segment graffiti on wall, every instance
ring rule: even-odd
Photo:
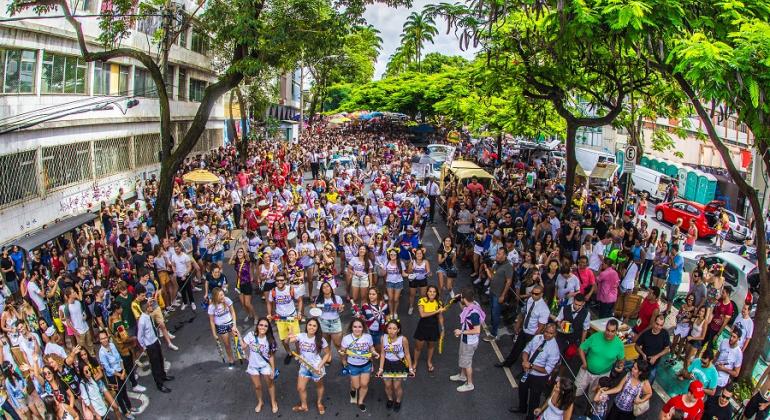
[[[81,213],[98,209],[102,201],[108,202],[117,196],[118,192],[122,189],[124,194],[129,194],[133,193],[135,183],[135,179],[124,179],[101,185],[95,185],[91,188],[81,191],[63,198],[59,202],[59,215],[61,216]]]

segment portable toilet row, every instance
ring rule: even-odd
[[[717,179],[712,175],[690,167],[682,165],[678,163],[658,158],[643,156],[641,159],[641,165],[648,168],[664,174],[678,180],[678,197],[688,200],[697,202],[702,204],[706,204],[714,200],[716,193]]]

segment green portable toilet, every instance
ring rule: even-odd
[[[669,161],[667,163],[666,170],[664,173],[668,176],[675,179],[678,177],[679,165],[676,163]]]
[[[615,162],[618,164],[617,173],[622,174],[625,161],[625,154],[624,150],[620,149],[618,149],[615,153]]]
[[[714,200],[716,190],[717,180],[713,175],[706,173],[701,173],[698,177],[698,184],[696,196],[695,201],[702,204],[706,204]]]
[[[644,156],[641,158],[640,165],[644,167],[649,168],[650,159],[646,156]]]
[[[697,192],[700,171],[692,170],[687,173],[686,184],[685,188],[684,199],[692,201],[695,201]]]
[[[680,198],[685,198],[688,175],[693,170],[686,166],[681,166],[678,170],[678,194]]]
[[[653,157],[649,159],[649,164],[648,168],[652,170],[657,170],[658,162],[659,162],[657,158],[656,158]]]
[[[665,174],[667,166],[668,166],[666,162],[662,159],[658,161],[657,166],[656,168],[653,168],[657,171]]]

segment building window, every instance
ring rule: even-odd
[[[180,32],[177,38],[177,43],[180,47],[185,48],[187,48],[187,33],[188,29],[187,27],[180,31]]]
[[[198,80],[190,77],[189,88],[189,100],[197,102],[201,102],[203,98],[205,89],[207,86],[207,81]]]
[[[0,208],[5,207],[11,204],[36,196],[38,187],[37,182],[38,177],[36,165],[36,151],[32,150],[0,156],[0,165],[3,169],[0,173]]]
[[[138,20],[136,26],[138,31],[148,35],[154,36],[161,26],[161,22],[162,18],[156,15],[157,16],[146,16]],[[151,9],[150,13],[157,13],[157,11]]]
[[[165,84],[166,84],[165,88],[170,101],[172,99],[173,93],[175,90],[175,67],[170,65],[169,64],[167,71],[165,79]]]
[[[127,66],[99,61],[94,62],[94,74],[93,78],[94,90],[94,95],[102,95],[125,96],[128,92],[128,79],[130,68]]]
[[[42,93],[47,94],[86,94],[86,63],[82,58],[55,54],[48,52],[44,52],[43,59]]]
[[[94,141],[94,158],[96,177],[99,178],[128,170],[130,165],[129,154],[129,137],[116,138]]]
[[[149,97],[153,98],[158,97],[157,89],[154,82],[151,77],[149,71],[136,67],[134,75],[134,96]]]
[[[8,50],[0,48],[0,84],[2,93],[33,93],[34,89],[34,83],[36,56],[35,51],[29,50]]]
[[[71,5],[71,9],[74,9],[80,11],[91,12],[95,12],[97,8],[97,0],[73,0]]]
[[[130,66],[119,66],[118,75],[119,82],[118,93],[120,95],[127,95],[129,90],[130,82],[129,84],[130,70]],[[113,69],[114,72],[114,66]]]
[[[746,124],[742,122],[741,122],[738,127],[738,131],[742,133],[747,134],[748,132],[748,128]]]
[[[111,64],[106,62],[96,61],[94,64],[93,87],[93,95],[110,95],[110,72]]]
[[[178,95],[178,101],[187,101],[187,77],[186,70],[180,67],[179,72],[178,85],[177,89]]]
[[[208,42],[208,36],[202,33],[197,30],[193,29],[191,37],[191,44],[190,49],[195,52],[205,55],[207,54]]]
[[[92,179],[90,152],[90,147],[89,142],[76,143],[49,147],[44,147],[42,159],[43,167],[43,180],[46,191]]]

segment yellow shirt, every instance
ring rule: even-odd
[[[421,297],[418,302],[418,306],[422,306],[424,312],[428,313],[437,311],[440,307],[440,302],[437,300],[432,301],[428,301],[428,299],[424,297]]]
[[[338,193],[334,192],[330,192],[326,194],[328,202],[333,203],[337,203]]]

